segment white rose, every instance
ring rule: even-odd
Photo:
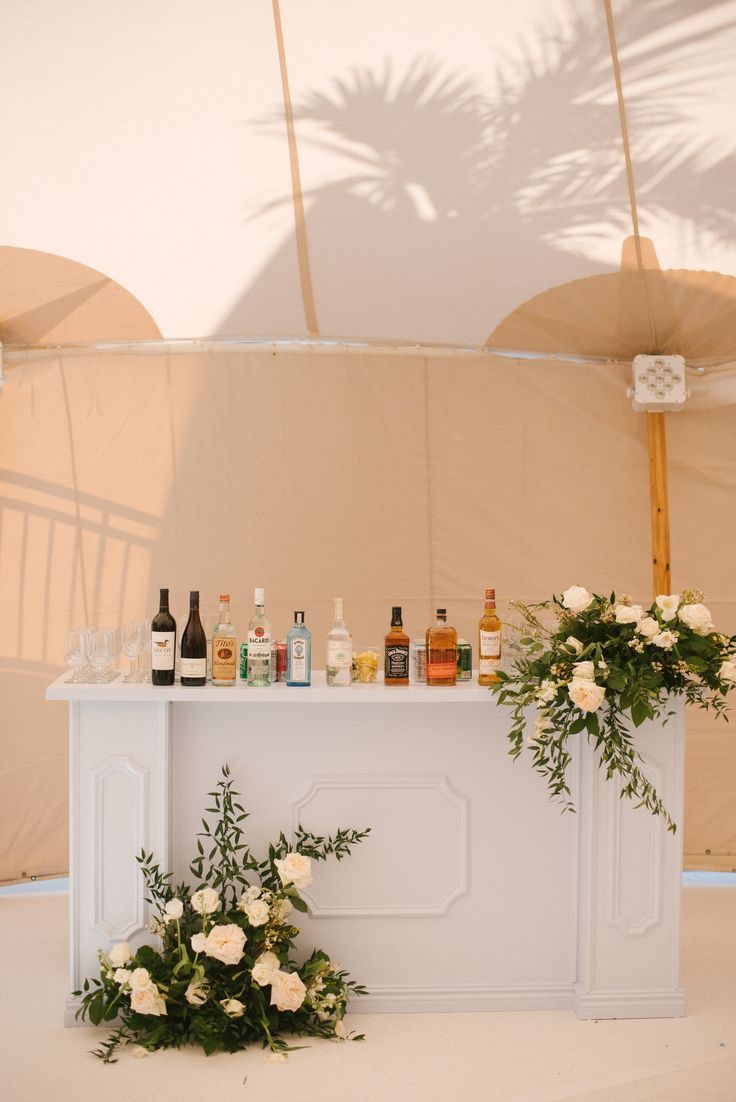
[[[616,623],[623,624],[638,623],[641,619],[643,614],[643,610],[641,606],[637,605],[618,605],[614,608]]]
[[[146,986],[133,989],[131,995],[131,1009],[138,1013],[155,1016],[167,1015],[165,1001],[155,984],[150,983]]]
[[[697,634],[703,636],[707,635],[712,631],[714,627],[709,610],[702,604],[686,604],[678,611],[678,617],[683,623]]]
[[[206,914],[210,915],[220,909],[220,898],[217,892],[210,888],[204,888],[194,893],[191,898],[191,903],[194,910],[201,914]]]
[[[596,712],[603,702],[606,690],[592,681],[585,679],[572,679],[568,689],[570,698],[577,707],[586,712]]]
[[[274,864],[284,885],[293,884],[297,889],[301,889],[312,883],[311,864],[310,858],[297,852],[289,852],[283,860],[275,860]]]
[[[249,904],[251,903],[261,895],[261,888],[256,886],[250,886],[246,891],[243,897],[244,901]]]
[[[129,980],[130,985],[133,990],[142,989],[148,986],[151,982],[150,974],[146,968],[136,968],[131,974]]]
[[[190,943],[192,948],[195,953],[201,953],[204,949],[206,944],[207,938],[205,934],[200,932],[195,934],[190,937]]]
[[[573,664],[573,679],[582,680],[588,680],[593,681],[595,677],[594,669],[594,665],[592,661],[584,661]]]
[[[679,637],[677,633],[667,630],[666,630],[659,633],[652,638],[652,643],[657,646],[664,649],[671,649],[672,647],[677,641]]]
[[[589,606],[593,600],[593,596],[583,587],[579,586],[572,586],[565,591],[562,596],[562,601],[563,607],[576,614],[581,612]]]
[[[346,1036],[347,1031],[343,1020],[339,1019],[340,1020],[335,1021],[334,1028],[334,1033],[336,1037],[343,1038]]]
[[[123,968],[118,968],[115,972],[113,977],[115,982],[120,986],[127,985],[129,986],[132,974],[130,970]]]
[[[656,597],[655,603],[660,610],[662,615],[662,619],[666,621],[673,619],[676,615],[680,600],[679,594],[674,595],[660,595]]]
[[[280,962],[275,953],[268,951],[259,955],[253,966],[252,973],[252,977],[255,983],[262,987],[271,983],[271,978],[280,968]]]
[[[182,900],[178,898],[173,898],[166,903],[165,908],[165,921],[167,922],[177,920],[182,917],[184,908]]]
[[[581,654],[584,648],[582,642],[573,636],[569,636],[565,641],[565,645],[577,655]]]
[[[192,980],[186,989],[185,996],[186,1000],[193,1006],[197,1007],[202,1006],[206,1002],[210,992],[209,984],[196,980]]]
[[[113,945],[108,955],[109,962],[116,968],[122,967],[130,961],[133,956],[129,942],[123,942]]]
[[[221,1000],[221,1004],[226,1014],[231,1017],[236,1018],[243,1016],[245,1009],[244,1004],[235,998]]]
[[[549,703],[554,700],[557,693],[557,686],[555,682],[551,680],[546,679],[542,681],[540,688],[535,695],[536,699],[543,703]]]
[[[292,912],[293,906],[289,899],[284,898],[275,901],[272,906],[272,914],[275,921],[279,924],[283,924]]]
[[[721,665],[718,674],[719,679],[724,682],[732,684],[736,684],[736,663],[732,660],[724,660]]]
[[[269,915],[269,908],[267,903],[261,899],[257,899],[252,902],[243,906],[243,909],[251,925],[255,927],[262,926],[268,921]]]
[[[280,1011],[297,1011],[302,1004],[306,995],[306,988],[298,974],[281,971],[272,973],[271,984],[271,1005],[275,1005]]]
[[[203,948],[206,955],[218,960],[227,965],[235,965],[239,963],[243,955],[246,936],[241,927],[235,924],[215,925],[208,935]]]
[[[656,619],[650,616],[644,616],[639,622],[637,626],[637,632],[649,640],[653,639],[655,635],[659,634],[660,627]]]

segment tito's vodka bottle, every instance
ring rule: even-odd
[[[343,600],[340,596],[334,599],[334,619],[333,626],[327,636],[326,671],[326,684],[332,686],[350,686],[352,681],[352,638],[345,625],[343,617]]]
[[[446,624],[446,610],[437,608],[437,622],[426,631],[427,665],[427,685],[443,686],[455,684],[457,671],[457,634],[455,629]]]
[[[495,601],[495,589],[485,589],[485,608],[479,624],[479,685],[491,685],[499,681],[498,672],[501,662],[501,643],[502,625],[497,615]]]
[[[270,683],[271,643],[271,623],[265,613],[265,592],[263,588],[256,588],[254,592],[254,601],[255,609],[248,626],[247,680],[248,686],[261,687],[268,687]]]
[[[236,634],[230,619],[230,594],[221,594],[219,598],[220,604],[220,611],[218,622],[213,629],[212,640],[212,684],[216,686],[231,686],[235,684],[236,676],[236,665],[237,643]]]

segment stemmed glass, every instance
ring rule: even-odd
[[[134,620],[125,624],[122,630],[122,650],[130,662],[130,672],[122,679],[126,682],[138,683],[144,680],[144,675],[140,670],[140,657],[146,646],[148,631],[148,625],[146,621],[140,620]]]
[[[115,679],[117,675],[112,666],[113,662],[120,650],[118,629],[100,629],[95,631],[92,640],[90,654],[90,661],[95,673],[93,680],[97,683],[108,683]]]
[[[85,629],[73,629],[64,636],[64,660],[72,671],[71,676],[66,681],[73,683],[77,683],[83,680],[85,675],[85,667],[88,661],[88,648],[89,640]]]

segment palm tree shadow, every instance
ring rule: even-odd
[[[612,265],[597,259],[630,232],[631,222],[606,26],[598,6],[582,13],[576,3],[563,21],[531,29],[512,56],[497,64],[486,87],[430,58],[419,57],[401,74],[388,59],[379,71],[356,69],[294,103],[305,180],[315,157],[325,152],[342,167],[328,182],[304,189],[310,256],[321,333],[479,343],[519,303],[556,284],[612,270]],[[720,241],[733,236],[734,154],[704,149],[707,139],[675,140],[687,119],[688,104],[708,94],[708,80],[728,58],[718,46],[720,26],[712,19],[697,31],[690,0],[628,0],[618,14],[619,50],[624,58],[635,44],[627,100],[642,207],[659,216],[686,217]],[[290,240],[274,255],[217,328],[218,334],[304,332],[294,293],[294,245]],[[291,195],[282,195],[261,206],[254,218],[291,203]],[[281,111],[257,123],[283,138]],[[654,48],[651,42],[663,26],[668,26],[671,46]],[[714,2],[698,4],[698,12],[720,7]],[[283,308],[290,286],[292,309]]]

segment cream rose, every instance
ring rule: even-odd
[[[109,962],[116,968],[121,968],[131,960],[133,956],[129,942],[122,942],[112,946],[108,955]]]
[[[663,649],[671,649],[677,641],[679,637],[677,633],[669,630],[666,630],[659,633],[653,637],[652,642],[655,645]]]
[[[142,1014],[154,1016],[167,1015],[165,1001],[155,984],[150,983],[143,987],[133,988],[131,995],[131,1009]]]
[[[193,1006],[198,1007],[204,1005],[210,993],[209,985],[203,982],[196,980],[192,980],[185,991],[185,999]]]
[[[573,636],[569,636],[565,641],[564,645],[573,651],[576,655],[580,655],[584,649],[582,642]]]
[[[630,606],[621,604],[616,606],[614,610],[616,623],[625,624],[637,623],[641,620],[643,613],[642,607],[638,605],[632,605]]]
[[[650,616],[644,616],[639,622],[636,629],[639,634],[650,640],[660,632],[660,626],[655,618]]]
[[[245,1011],[245,1007],[243,1003],[235,998],[221,1000],[221,1005],[226,1014],[231,1017],[236,1018],[242,1017]]]
[[[132,974],[130,970],[123,968],[118,968],[115,972],[113,978],[116,983],[121,986],[130,985],[130,981]]]
[[[655,603],[661,612],[663,620],[668,621],[672,619],[676,616],[680,601],[679,593],[674,595],[660,595],[656,597]]]
[[[271,1005],[275,1005],[281,1011],[296,1011],[302,1004],[306,995],[306,988],[299,976],[295,973],[289,973],[282,971],[272,973],[271,982]]]
[[[585,679],[572,679],[568,689],[570,698],[577,707],[586,712],[596,712],[604,701],[606,689],[592,681]]]
[[[150,974],[146,968],[136,968],[131,974],[128,982],[133,990],[144,988],[151,983],[151,979]]]
[[[219,894],[210,888],[204,888],[194,893],[191,898],[191,903],[194,910],[199,913],[211,915],[220,909],[220,899]]]
[[[257,886],[249,886],[240,901],[250,904],[261,895],[261,888]]]
[[[724,660],[719,669],[718,676],[721,681],[732,684],[736,684],[736,663],[732,660]]]
[[[269,915],[269,908],[267,903],[261,899],[257,899],[249,904],[245,904],[242,908],[252,926],[256,927],[264,925],[268,921]]]
[[[576,614],[581,612],[589,606],[593,600],[593,596],[583,587],[579,586],[573,586],[564,591],[562,598],[563,607]]]
[[[239,963],[243,955],[246,936],[241,927],[235,924],[215,925],[207,936],[203,951],[208,956],[218,960],[227,965],[235,965]]]
[[[710,633],[714,627],[709,610],[705,605],[699,603],[684,605],[677,614],[679,619],[689,628],[699,635],[704,636]]]
[[[272,914],[275,920],[279,924],[283,924],[293,911],[293,904],[286,898],[275,900],[272,906]]]
[[[177,920],[182,917],[184,908],[182,900],[178,898],[173,898],[166,903],[165,908],[165,921],[168,922]]]
[[[593,681],[595,677],[594,666],[593,661],[584,661],[573,664],[573,680],[588,680]]]
[[[195,953],[201,953],[204,949],[206,944],[207,938],[205,934],[200,932],[190,936],[190,943],[192,948]]]
[[[253,966],[252,973],[252,977],[255,983],[262,987],[271,983],[271,978],[280,968],[280,962],[276,954],[270,951],[266,951],[257,958]]]
[[[313,879],[311,872],[311,862],[310,858],[297,852],[289,852],[283,860],[276,859],[274,863],[284,885],[292,884],[299,890],[309,885]]]

